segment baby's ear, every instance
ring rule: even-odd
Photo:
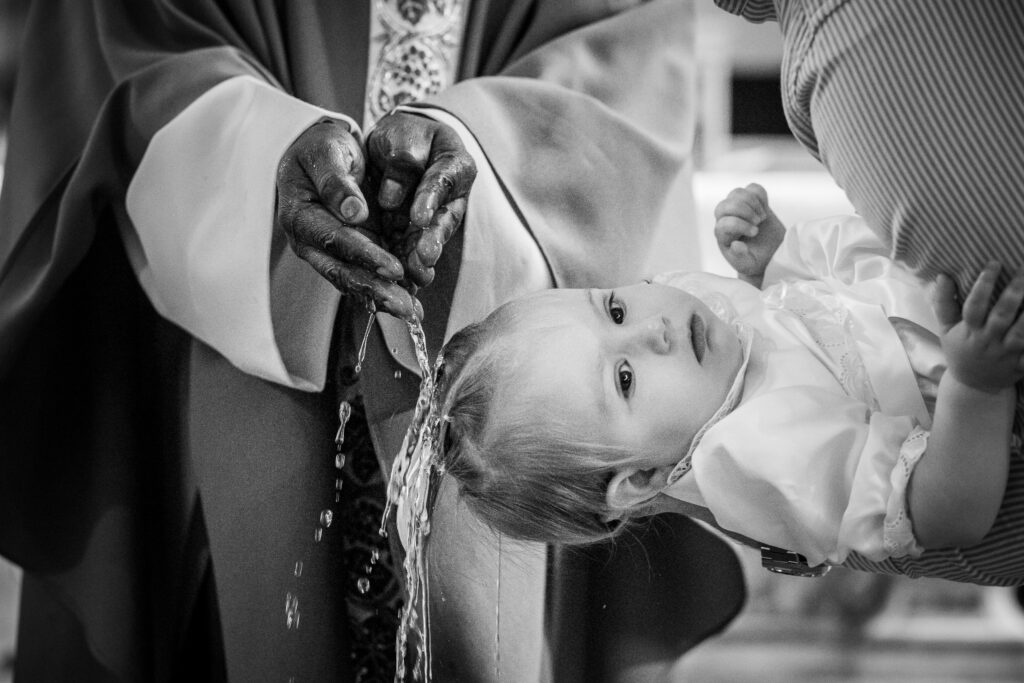
[[[660,467],[644,469],[633,467],[627,467],[616,472],[609,483],[606,493],[606,501],[610,508],[623,511],[640,506],[655,497],[667,484],[667,479],[672,467]]]

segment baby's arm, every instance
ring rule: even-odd
[[[990,529],[999,510],[1007,482],[1010,439],[1016,396],[1014,385],[1024,376],[1024,316],[1019,314],[1024,295],[1024,273],[1016,276],[993,303],[994,288],[1000,265],[991,263],[978,278],[960,310],[955,300],[955,286],[947,276],[938,277],[934,304],[943,332],[941,341],[949,365],[940,383],[933,424],[925,455],[916,467],[910,483],[909,506],[916,537],[924,548],[955,546],[967,547],[980,541]]]
[[[744,188],[735,188],[715,209],[715,234],[718,245],[724,257],[737,272],[740,279],[760,288],[767,265],[783,240],[786,228],[769,207],[767,193],[761,185],[750,184]]]

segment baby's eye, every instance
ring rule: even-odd
[[[632,370],[628,363],[623,362],[619,367],[617,371],[617,382],[623,396],[627,398],[630,396],[634,378]]]
[[[625,308],[619,303],[614,294],[613,291],[609,296],[608,308],[610,316],[614,323],[620,325],[623,323],[625,316]]]

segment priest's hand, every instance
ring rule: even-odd
[[[421,317],[421,306],[400,282],[406,277],[399,258],[380,245],[380,238],[370,226],[370,210],[360,187],[365,178],[365,159],[360,143],[344,123],[330,120],[311,125],[287,150],[279,163],[277,175],[277,219],[296,254],[312,265],[315,270],[343,293],[354,294],[373,301],[378,308],[406,320]]]
[[[469,193],[476,176],[476,166],[457,134],[449,126],[424,116],[406,112],[396,112],[382,118],[370,133],[366,142],[369,193],[376,192],[381,233],[389,249],[401,259],[408,285],[425,286],[433,280],[435,266],[447,241],[461,225],[466,210]]]

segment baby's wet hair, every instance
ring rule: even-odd
[[[621,512],[609,507],[606,495],[609,481],[621,465],[629,461],[631,454],[619,448],[581,439],[570,419],[547,406],[539,407],[522,400],[521,370],[529,361],[529,347],[537,347],[538,329],[522,330],[516,306],[507,305],[455,334],[444,347],[444,363],[437,378],[445,424],[441,460],[442,469],[457,482],[460,495],[472,512],[497,531],[514,539],[567,544],[591,543],[614,536],[623,529]]]

